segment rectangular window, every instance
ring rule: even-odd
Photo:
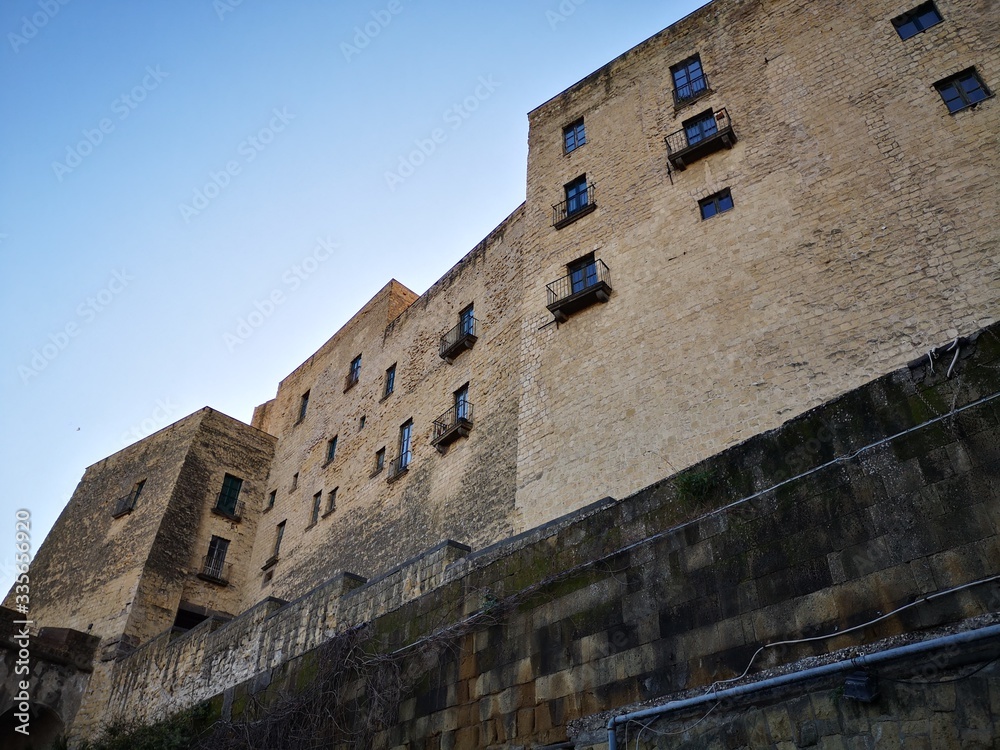
[[[385,455],[386,449],[383,447],[376,452],[375,457],[375,465],[371,476],[373,476],[383,471],[385,462]]]
[[[696,98],[707,91],[707,82],[703,72],[699,56],[695,55],[670,68],[674,86],[674,94],[675,102],[679,104]]]
[[[296,490],[298,485],[299,473],[297,472],[293,474],[291,485],[291,491]]]
[[[272,558],[277,558],[279,554],[283,536],[285,529],[286,521],[283,521],[276,525],[276,533],[272,556]]]
[[[469,384],[467,383],[454,392],[454,403],[456,415],[456,420],[467,420],[469,416]]]
[[[331,463],[334,459],[336,454],[338,440],[338,436],[335,436],[327,441],[327,446],[325,462],[327,464]]]
[[[336,500],[339,487],[335,487],[335,488],[328,492],[327,509],[325,515],[332,513],[336,510]]]
[[[359,431],[364,429],[364,428],[366,424],[366,418],[363,414],[360,418],[359,423]]]
[[[719,213],[732,209],[734,204],[729,188],[699,201],[699,205],[702,219],[704,220],[712,217]]]
[[[225,560],[230,542],[224,538],[212,536],[203,568],[203,573],[209,577],[221,580],[224,578],[224,570]]]
[[[892,23],[901,39],[905,40],[943,21],[942,17],[933,2],[927,2],[916,7],[904,14],[892,19]]]
[[[313,496],[313,501],[310,521],[310,525],[316,524],[318,520],[321,508],[322,498],[322,490]]]
[[[307,391],[301,396],[300,405],[298,418],[297,423],[303,421],[306,415],[307,411],[310,393],[311,392]]]
[[[412,456],[411,451],[412,420],[409,420],[400,427],[399,440],[399,461],[398,469],[401,471],[407,468]]]
[[[393,393],[394,387],[396,369],[396,365],[395,363],[387,369],[385,375],[385,384],[383,398],[387,397]]]
[[[276,490],[272,490],[269,494],[268,498],[267,507],[268,510],[274,507],[276,499]]]
[[[571,215],[585,208],[588,204],[588,185],[586,175],[582,175],[564,186],[566,201],[566,212],[567,216]]]
[[[347,381],[347,387],[349,388],[354,385],[359,381],[360,377],[362,354],[361,356],[360,354],[352,360],[350,366]]]
[[[459,320],[460,336],[475,335],[475,330],[474,305],[471,304],[459,313]]]
[[[715,115],[711,109],[710,109],[689,120],[685,121],[683,125],[687,140],[688,146],[692,146],[713,135],[717,132],[717,127]]]
[[[570,278],[571,294],[583,291],[597,283],[598,279],[598,273],[594,254],[590,253],[582,258],[568,265],[568,269]]]
[[[227,515],[233,516],[237,515],[237,506],[243,480],[227,473],[224,477],[223,486],[218,498],[216,509]]]
[[[565,153],[571,152],[586,143],[584,124],[583,118],[582,118],[569,125],[563,129],[564,145]]]
[[[989,97],[990,93],[973,67],[952,76],[935,83],[936,88],[951,113],[973,106]]]

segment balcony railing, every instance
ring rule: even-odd
[[[388,470],[387,481],[391,483],[407,472],[412,461],[412,451],[406,451],[391,461]]]
[[[724,108],[713,113],[713,120],[702,123],[700,129],[691,124],[665,137],[670,162],[679,170],[684,170],[688,164],[706,155],[723,148],[732,148],[737,140],[728,111]]]
[[[602,260],[596,260],[571,272],[565,276],[546,285],[548,302],[547,307],[559,322],[565,322],[569,315],[597,302],[607,302],[612,291],[610,270]]]
[[[233,521],[241,521],[244,509],[244,501],[238,500],[234,503],[226,501],[220,493],[215,506],[211,509],[214,514],[222,516]]]
[[[197,577],[210,582],[224,584],[229,582],[231,571],[231,564],[225,562],[225,557],[216,555],[206,555],[203,559],[201,570]]]
[[[448,445],[463,437],[467,436],[473,425],[473,404],[467,401],[460,401],[434,421],[432,443],[439,452],[444,453]]]
[[[116,500],[112,514],[113,518],[118,518],[130,513],[134,510],[139,493],[134,490]]]
[[[589,183],[586,188],[585,199],[583,194],[579,194],[573,198],[554,205],[552,221],[555,228],[560,229],[597,208],[595,195],[596,183]]]
[[[464,350],[472,348],[478,339],[478,321],[474,318],[469,318],[461,322],[447,333],[441,337],[439,353],[441,358],[446,360],[449,364]]]
[[[695,100],[706,94],[711,92],[707,78],[703,73],[700,77],[689,79],[688,82],[675,88],[673,92],[674,104],[679,107]]]

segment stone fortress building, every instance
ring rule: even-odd
[[[411,612],[410,626],[384,626],[389,643],[420,640],[428,610],[450,611],[454,622],[525,586],[705,517],[805,472],[951,415],[947,444],[923,445],[952,468],[935,473],[885,461],[848,482],[870,508],[847,538],[810,538],[824,564],[786,554],[772,604],[792,603],[772,629],[751,617],[766,607],[759,565],[743,570],[687,527],[671,551],[635,562],[627,586],[643,588],[647,619],[622,592],[601,594],[618,614],[605,622],[605,651],[578,643],[598,633],[530,638],[531,627],[555,627],[534,609],[530,626],[507,620],[502,642],[533,644],[491,689],[486,659],[438,678],[434,701],[413,697],[377,736],[376,746],[449,747],[591,747],[590,740],[567,740],[571,722],[738,675],[758,644],[864,623],[868,614],[968,585],[959,603],[936,615],[821,648],[822,652],[986,617],[1000,600],[986,581],[1000,572],[997,423],[994,328],[1000,295],[1000,118],[992,89],[1000,85],[1000,13],[992,0],[802,2],[798,0],[714,0],[530,112],[526,201],[422,296],[391,280],[311,357],[292,371],[247,425],[207,407],[91,466],[30,567],[37,658],[53,666],[33,686],[40,726],[83,738],[114,716],[136,715],[149,720],[220,695],[220,716],[234,718],[232,695],[266,673],[268,681],[345,629]],[[960,477],[967,503],[937,495],[906,531],[886,522],[900,503]],[[764,553],[819,517],[781,508],[789,520],[743,544]],[[997,742],[997,692],[989,692],[983,718],[939,730]],[[828,557],[877,538],[886,558],[868,550],[869,569]],[[735,616],[702,575],[713,568],[733,584]],[[953,423],[962,408],[987,410],[968,435]],[[494,636],[461,633],[477,655]],[[897,390],[932,410],[897,409]],[[670,509],[637,529],[632,521],[655,506]],[[776,463],[764,447],[769,435],[786,447]],[[12,690],[2,688],[0,707],[10,728]],[[820,413],[829,438],[802,431]],[[786,746],[769,723],[762,747]],[[740,476],[725,462],[759,456]],[[963,515],[972,514],[944,535],[936,525]],[[845,414],[845,397],[870,408]],[[853,505],[823,505],[837,519]],[[703,593],[716,604],[694,615]],[[712,533],[729,533],[736,525],[724,519]],[[657,490],[674,474],[674,496]],[[940,542],[926,549],[904,534]],[[549,678],[564,673],[562,693]]]

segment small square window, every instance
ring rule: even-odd
[[[670,68],[674,86],[674,99],[677,104],[692,100],[707,92],[707,81],[698,54]]]
[[[306,391],[300,398],[300,406],[298,418],[297,423],[302,422],[305,418],[307,411],[310,394],[310,391]]]
[[[942,17],[933,2],[927,2],[916,7],[904,14],[892,19],[892,23],[901,39],[905,40],[943,21]]]
[[[586,143],[585,131],[583,118],[581,118],[563,129],[564,145],[565,154],[573,151]]]
[[[335,436],[328,441],[327,444],[325,463],[328,464],[334,460],[336,453],[338,440],[338,436]]]
[[[729,210],[733,208],[733,200],[729,188],[699,201],[701,216],[703,220],[710,218],[718,214]]]
[[[934,84],[946,105],[951,113],[973,106],[986,99],[991,95],[974,68],[970,68],[955,75]]]
[[[386,370],[385,377],[385,382],[383,398],[387,397],[393,393],[395,380],[396,368],[396,364],[394,364]]]

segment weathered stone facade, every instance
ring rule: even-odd
[[[716,0],[618,58],[530,113],[526,201],[422,296],[392,280],[318,351],[283,380],[247,426],[207,408],[92,466],[32,565],[32,617],[39,627],[68,628],[100,637],[100,651],[72,731],[82,737],[112,715],[150,718],[215,697],[245,694],[288,679],[336,634],[367,622],[380,648],[404,646],[504,601],[503,622],[457,634],[435,672],[414,666],[422,681],[378,746],[479,747],[567,741],[570,723],[734,675],[760,643],[853,626],[916,598],[973,582],[978,588],[850,637],[784,653],[769,666],[938,626],[954,627],[997,608],[977,582],[999,572],[996,421],[995,369],[1000,273],[999,112],[993,96],[951,113],[938,89],[946,78],[974,69],[986,88],[1000,85],[1000,17],[986,0],[942,0],[933,7],[941,21],[904,40],[891,21],[911,8],[889,0],[811,4],[793,0]],[[747,725],[743,744],[764,748],[802,740]],[[936,365],[891,372],[953,340]],[[240,510],[227,506],[228,477],[240,479]],[[815,722],[834,710],[821,701],[809,709]],[[591,726],[572,740],[589,747]]]

